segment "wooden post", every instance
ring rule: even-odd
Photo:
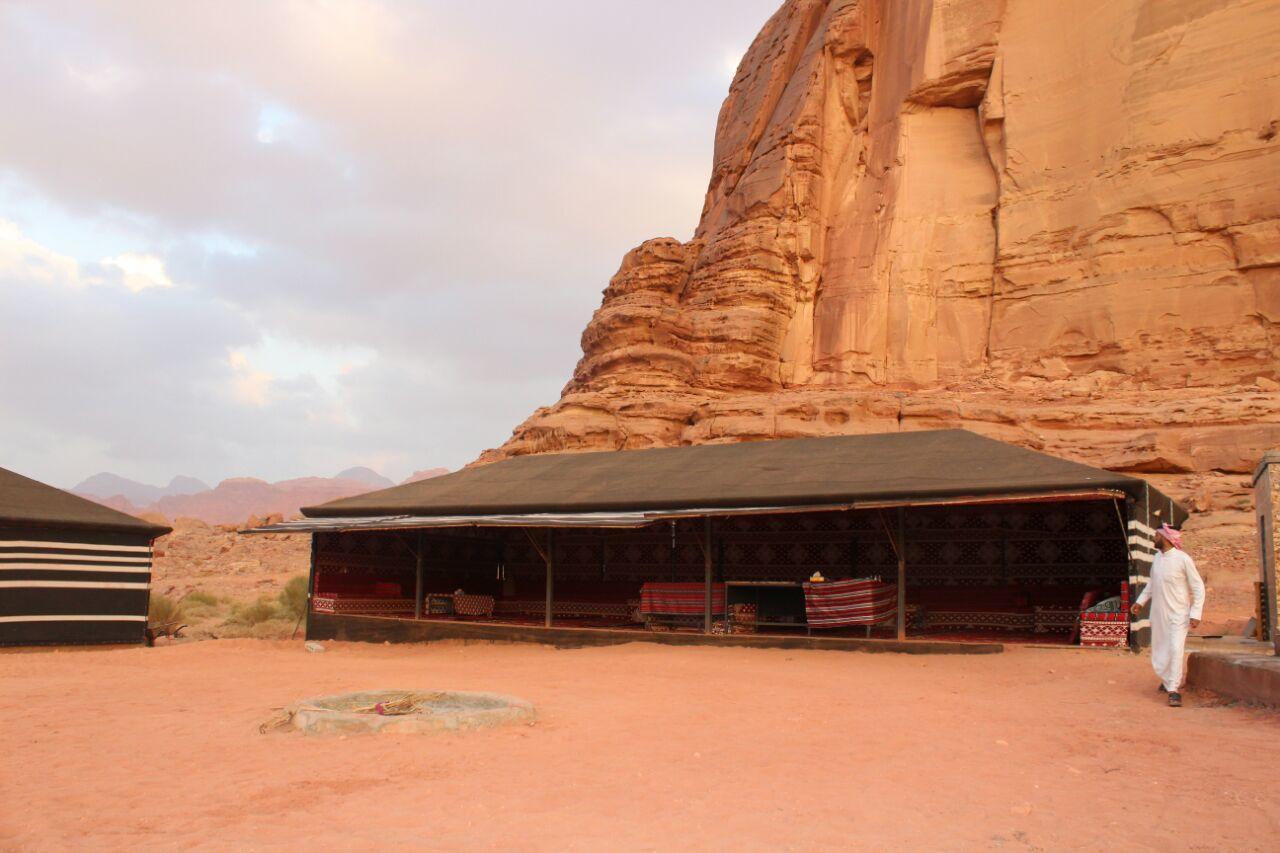
[[[898,554],[897,593],[897,639],[901,641],[906,639],[905,610],[905,573],[906,569],[905,514],[905,508],[900,506],[898,510],[899,519]]]
[[[422,531],[418,530],[417,534],[416,553],[415,551],[416,563],[415,610],[415,619],[421,619],[423,614],[424,584],[423,539]]]
[[[709,516],[705,518],[703,539],[705,594],[704,603],[704,633],[710,634],[712,630],[713,610],[713,596],[712,589],[713,581],[712,520]]]
[[[547,551],[545,555],[546,572],[545,617],[544,623],[547,628],[552,627],[553,621],[553,594],[554,552],[554,529],[547,529]]]

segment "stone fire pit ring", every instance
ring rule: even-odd
[[[379,732],[426,734],[487,728],[535,720],[536,714],[533,704],[515,697],[485,692],[384,690],[340,694],[309,699],[289,708],[292,727],[310,735]]]

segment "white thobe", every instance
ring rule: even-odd
[[[1152,667],[1170,693],[1179,691],[1183,675],[1185,643],[1191,619],[1201,620],[1205,599],[1205,586],[1192,558],[1181,549],[1172,548],[1154,555],[1149,581],[1136,601],[1141,606],[1151,601],[1150,619],[1152,647]]]

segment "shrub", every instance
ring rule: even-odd
[[[252,603],[239,605],[234,609],[233,621],[249,626],[256,625],[277,618],[278,614],[275,602],[269,597],[264,596]]]
[[[184,616],[182,603],[162,594],[153,593],[149,597],[148,618],[149,623],[158,624],[183,620]]]
[[[248,636],[259,639],[284,639],[289,638],[294,627],[294,623],[287,620],[274,619],[253,626],[246,631]]]
[[[301,575],[290,578],[277,598],[281,617],[297,620],[304,616],[307,608],[308,580],[306,576]]]
[[[221,599],[214,594],[199,590],[195,590],[188,594],[184,600],[185,604],[211,608],[217,607],[221,603]]]

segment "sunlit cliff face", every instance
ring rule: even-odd
[[[739,68],[720,113],[710,186],[694,241],[652,240],[627,255],[583,337],[583,356],[560,402],[523,423],[500,454],[621,447],[958,425],[1117,468],[1160,472],[1247,471],[1280,437],[1280,204],[1270,189],[1280,178],[1276,63],[1258,40],[1280,35],[1280,7],[1262,2],[1115,2],[1080,17],[1075,9],[987,0],[791,0],[766,24]]]

